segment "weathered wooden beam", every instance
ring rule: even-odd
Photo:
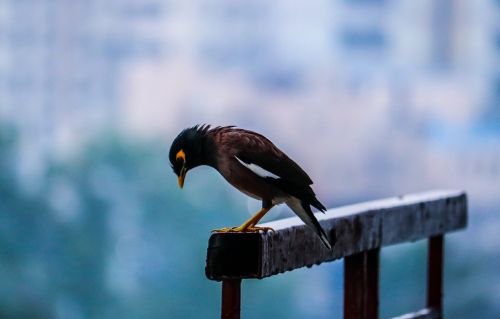
[[[399,316],[391,318],[393,319],[437,319],[441,318],[441,312],[434,309],[426,308],[419,311],[412,313],[406,314]]]
[[[337,242],[332,250],[328,250],[312,231],[297,217],[283,219],[262,225],[272,227],[276,232],[258,233],[215,233],[210,237],[207,258],[206,274],[209,279],[216,280],[244,278],[262,278],[302,267],[338,259],[365,251],[379,248],[388,245],[419,240],[464,228],[467,223],[467,201],[465,192],[455,191],[435,191],[363,203],[328,210],[325,215],[317,212],[316,216],[332,242]]]

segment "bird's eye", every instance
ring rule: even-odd
[[[186,161],[186,156],[183,150],[181,148],[181,150],[177,152],[176,156],[176,160],[179,162],[181,159],[183,163],[184,162]]]

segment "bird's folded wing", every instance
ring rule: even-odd
[[[265,137],[257,133],[240,129],[232,129],[224,135],[224,144],[232,149],[236,160],[259,176],[268,180],[286,193],[310,204],[322,211],[327,210],[318,200],[311,186],[313,182],[306,172],[297,164]]]
[[[285,181],[298,185],[309,185],[313,184],[312,180],[303,169],[265,137],[257,133],[240,129],[233,129],[231,133],[227,137],[227,142],[236,149],[236,156],[238,160],[244,162],[247,166],[254,165],[253,168],[258,167]]]

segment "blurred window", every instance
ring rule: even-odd
[[[385,48],[386,44],[386,38],[382,31],[378,29],[359,30],[353,29],[345,29],[341,34],[341,40],[344,45],[349,49],[369,49],[371,50],[376,49],[376,50]]]
[[[500,52],[500,31],[498,31],[495,35],[494,41],[496,50],[497,50],[499,54]],[[500,4],[500,0],[498,0],[499,5]]]
[[[386,3],[386,0],[344,0],[345,2],[353,4],[377,4],[382,5]]]

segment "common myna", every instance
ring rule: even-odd
[[[240,226],[219,229],[213,231],[220,232],[251,232],[273,230],[267,227],[256,227],[259,221],[274,205],[285,203],[315,232],[326,246],[331,250],[331,245],[326,235],[312,211],[310,205],[323,212],[327,211],[325,207],[320,203],[310,185],[313,183],[309,176],[292,160],[265,137],[257,133],[232,126],[218,127],[212,128],[208,125],[198,125],[191,128],[184,129],[174,140],[170,149],[169,156],[172,167],[178,178],[179,188],[183,187],[186,174],[189,170],[201,165],[207,165],[214,168],[232,185],[249,196],[262,201],[262,209],[251,218]]]

